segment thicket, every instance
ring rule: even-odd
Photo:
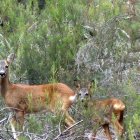
[[[140,113],[139,109],[140,77],[139,73],[140,65],[140,1],[130,0],[126,1],[122,0],[111,1],[107,0],[68,0],[70,1],[62,0],[33,0],[23,0],[19,1],[15,0],[1,0],[0,9],[0,59],[6,58],[12,51],[17,55],[11,67],[10,76],[11,81],[16,83],[18,82],[32,84],[37,84],[53,82],[64,82],[74,89],[73,84],[74,79],[85,80],[93,80],[94,78],[96,84],[93,97],[96,98],[117,97],[123,100],[126,104],[125,122],[126,130],[125,139],[139,139],[140,131]],[[32,115],[27,118],[27,124],[25,124],[25,134],[28,139],[53,139],[59,132],[59,124],[61,119],[51,114],[42,114],[41,117]],[[8,117],[8,111],[4,109],[3,102],[2,100],[1,107],[2,109],[0,113],[1,122],[7,122],[0,126],[1,128],[7,128]],[[6,132],[6,129],[4,131],[0,130],[0,137],[5,138],[11,136],[10,132]],[[78,126],[75,138],[81,138],[80,127]],[[82,130],[90,128],[87,120],[84,119],[87,124]],[[47,122],[52,124],[47,126]],[[42,6],[39,2],[43,2]],[[6,120],[2,121],[4,117]],[[77,116],[74,117],[78,120]]]

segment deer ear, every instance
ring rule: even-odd
[[[74,80],[74,85],[76,88],[80,88],[79,80],[75,79]]]
[[[15,56],[14,52],[13,54],[12,52],[7,58],[7,63],[9,64],[14,60]]]
[[[91,88],[95,85],[95,80],[91,80],[88,84],[88,88],[90,89]]]

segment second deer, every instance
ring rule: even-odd
[[[87,85],[83,85],[78,81],[75,82],[76,87],[76,91],[78,100],[84,104],[82,105],[86,108],[89,108],[97,111],[100,110],[102,110],[109,107],[107,115],[108,115],[108,121],[106,122],[102,125],[109,140],[113,139],[111,137],[111,136],[109,128],[109,124],[112,123],[115,128],[120,136],[122,136],[124,131],[123,120],[125,108],[125,104],[119,99],[115,98],[111,98],[102,100],[93,100],[92,97],[91,91],[93,83],[89,82],[88,83]],[[116,118],[112,119],[113,115]]]

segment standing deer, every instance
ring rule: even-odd
[[[78,100],[79,100],[84,103],[83,104],[85,108],[94,108],[96,111],[106,109],[104,108],[110,107],[109,113],[107,114],[111,116],[108,116],[109,123],[105,123],[102,125],[109,140],[111,140],[112,139],[110,133],[109,128],[109,124],[112,123],[117,130],[118,134],[120,134],[122,137],[124,129],[123,124],[123,117],[125,108],[125,104],[120,100],[116,98],[113,98],[101,100],[93,100],[91,96],[91,91],[93,83],[92,85],[91,81],[86,87],[84,85],[82,88],[81,84],[76,82],[76,91]],[[115,119],[113,121],[112,117],[114,114]]]
[[[45,109],[46,110],[50,109],[49,110],[55,113],[59,112],[63,112],[64,114],[65,119],[65,123],[69,126],[73,125],[75,122],[73,118],[69,115],[68,110],[71,105],[75,99],[76,97],[73,90],[66,85],[62,83],[57,83],[38,85],[34,85],[18,84],[14,84],[9,81],[9,73],[8,68],[14,58],[14,54],[10,54],[7,58],[6,60],[0,60],[0,92],[7,106],[11,108],[15,113],[10,123],[12,128],[13,134],[14,139],[18,139],[16,134],[15,127],[20,126],[17,128],[22,128],[24,123],[24,118],[25,114],[38,112]]]

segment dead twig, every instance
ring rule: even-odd
[[[53,140],[57,140],[60,136],[74,127],[80,123],[84,121],[82,120],[79,121],[71,126],[72,127],[69,127],[62,132],[53,139]]]

